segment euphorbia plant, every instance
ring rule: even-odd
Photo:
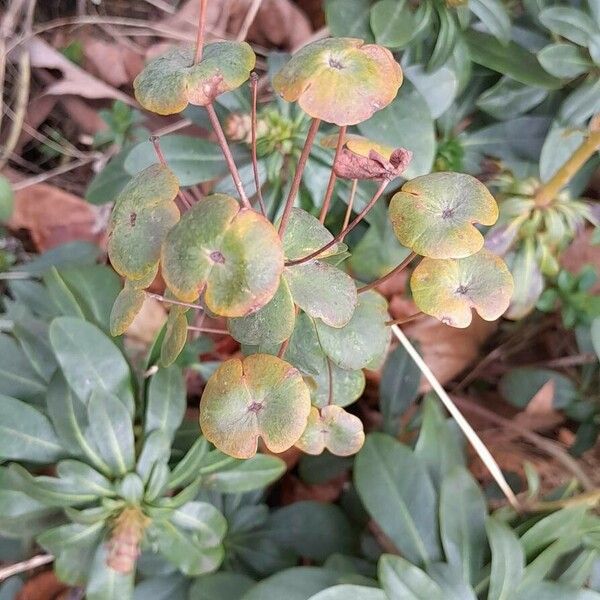
[[[259,437],[272,452],[281,452],[294,445],[311,454],[327,449],[342,456],[357,452],[364,440],[361,421],[344,409],[361,395],[364,383],[363,368],[378,368],[386,356],[391,326],[386,300],[374,289],[379,281],[363,285],[342,269],[349,254],[345,240],[383,196],[390,182],[400,176],[409,164],[412,154],[402,148],[387,148],[347,131],[392,102],[402,82],[402,70],[388,49],[352,38],[324,39],[302,48],[273,79],[273,87],[286,100],[296,102],[312,119],[285,202],[273,222],[252,206],[213,106],[215,97],[244,83],[255,63],[248,44],[228,42],[203,45],[203,16],[206,3],[202,4],[196,49],[175,50],[151,62],[135,81],[136,96],[143,106],[163,115],[181,111],[188,103],[205,107],[237,191],[237,198],[217,193],[192,203],[179,187],[154,140],[158,163],[136,176],[117,199],[111,224],[110,259],[127,282],[111,314],[114,334],[123,333],[141,305],[144,291],[159,268],[168,287],[163,299],[172,306],[163,342],[161,361],[164,366],[173,362],[184,345],[188,326],[186,312],[191,309],[227,319],[230,334],[241,343],[244,357],[227,360],[209,379],[200,403],[200,423],[206,438],[232,457],[248,458],[255,454]],[[483,237],[474,224],[492,225],[498,216],[495,201],[483,185],[473,177],[454,173],[438,173],[408,181],[392,200],[389,213],[398,239],[413,252],[384,279],[408,266],[417,254],[425,257],[412,274],[414,300],[421,311],[460,328],[469,324],[473,307],[486,319],[497,319],[508,305],[513,283],[505,264],[483,248]],[[337,134],[323,143],[335,147],[333,165],[318,217],[295,206],[305,165],[322,123],[338,126]],[[335,236],[325,226],[337,178],[352,180],[352,191],[342,228]],[[251,136],[257,200],[261,200],[256,161],[256,77],[252,78]],[[352,218],[358,180],[372,180],[376,185],[373,195]]]

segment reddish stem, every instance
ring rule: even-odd
[[[245,208],[251,208],[250,203],[245,193],[239,173],[224,133],[213,105],[211,103],[205,106],[207,111],[211,125],[215,133],[236,188],[240,197],[240,201]]]
[[[405,324],[413,321],[425,314],[421,311],[418,312],[403,318],[387,321],[385,324],[388,326]]]
[[[335,164],[343,146],[347,127],[345,126],[340,126],[336,148],[333,160],[333,163],[328,184],[322,206],[319,218],[320,222],[324,223],[327,214],[329,209],[337,177],[335,171]]]
[[[151,135],[149,140],[152,144],[154,148],[155,153],[158,159],[160,164],[168,168],[169,168],[161,148],[160,145],[160,140],[159,136]],[[189,209],[193,203],[181,188],[178,188],[178,196],[182,203]]]
[[[388,280],[406,268],[415,257],[417,255],[412,251],[402,262],[387,274],[372,282],[358,289],[358,293],[362,293],[374,288]]]
[[[296,197],[298,193],[302,177],[307,160],[321,121],[317,118],[313,118],[311,125],[308,131],[305,143],[299,159],[298,163],[290,189],[279,228],[279,233],[280,239],[284,235]]]
[[[256,190],[262,214],[266,217],[266,208],[265,206],[261,188],[258,168],[257,151],[257,108],[258,86],[258,76],[256,72],[252,72],[250,78],[252,97],[251,128],[251,141],[252,163]]]
[[[304,257],[294,260],[285,262],[285,266],[290,266],[302,264],[317,257],[330,248],[344,239],[346,235],[352,231],[364,218],[381,196],[389,182],[389,180],[384,180],[379,187],[370,201],[351,223],[336,236],[327,244],[314,252]]]
[[[206,21],[206,14],[207,0],[200,0],[199,18],[197,31],[195,51],[194,60],[194,65],[200,62],[202,58],[203,49],[204,43],[204,36]]]

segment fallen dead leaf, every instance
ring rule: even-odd
[[[57,579],[52,570],[46,570],[35,575],[26,581],[24,585],[18,593],[15,600],[53,600],[69,588]]]
[[[167,314],[164,303],[147,296],[140,311],[127,331],[126,336],[144,344],[148,345],[152,343],[166,320]]]
[[[325,483],[319,484],[308,484],[297,477],[291,474],[286,475],[281,487],[281,504],[285,505],[300,501],[311,500],[321,502],[334,502],[338,500],[348,480],[348,473],[342,473],[342,474]]]
[[[540,388],[527,405],[525,409],[525,412],[531,415],[539,415],[548,414],[554,412],[553,403],[555,392],[555,379],[550,379]]]
[[[87,38],[83,42],[86,69],[113,87],[119,87],[130,84],[144,66],[143,58],[131,49],[114,41],[107,41],[95,38]]]
[[[12,230],[24,229],[28,231],[38,251],[42,252],[67,242],[76,241],[86,241],[101,244],[105,234],[100,210],[74,195],[48,184],[40,183],[25,188],[16,192],[15,197],[15,210],[8,224]]]

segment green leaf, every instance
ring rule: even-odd
[[[177,358],[183,350],[187,341],[187,331],[188,323],[186,315],[187,309],[177,306],[171,306],[164,330],[164,336],[161,344],[159,365],[164,368],[169,367]]]
[[[43,279],[48,295],[58,310],[60,314],[67,316],[78,318],[85,319],[85,315],[82,308],[74,295],[60,274],[56,267],[52,267],[44,274]]]
[[[367,511],[407,559],[415,563],[427,563],[441,556],[437,532],[437,521],[435,492],[430,478],[425,468],[410,449],[395,441],[392,437],[376,433],[368,436],[364,446],[356,458],[354,476],[357,491]]]
[[[370,18],[371,4],[370,0],[355,0],[350,4],[345,0],[327,0],[325,6],[326,20],[332,35],[339,37],[353,37],[362,39],[366,42],[374,42],[373,35],[370,26]]]
[[[175,366],[159,369],[151,378],[148,387],[146,411],[144,430],[147,434],[155,430],[160,430],[167,438],[172,440],[176,431],[182,422],[187,404],[187,396],[185,384],[181,370]]]
[[[92,394],[88,403],[89,432],[104,461],[109,465],[113,473],[123,475],[134,468],[135,463],[134,440],[133,428],[130,415],[122,401],[113,394],[97,388]]]
[[[312,405],[307,425],[301,437],[296,443],[296,447],[309,454],[321,454],[326,448],[333,454],[339,456],[349,456],[359,451],[365,441],[362,421],[357,417],[347,412],[339,406],[333,404],[318,408]]]
[[[281,477],[286,469],[285,463],[278,457],[260,454],[244,461],[236,461],[231,467],[217,471],[205,477],[203,485],[209,489],[227,494],[240,493],[263,488]]]
[[[514,289],[512,296],[510,305],[504,317],[514,320],[519,320],[528,314],[534,309],[537,302],[544,289],[544,280],[539,269],[535,252],[535,246],[531,241],[527,242],[513,255],[507,257],[507,262],[513,275]]]
[[[435,119],[439,118],[452,104],[455,99],[458,92],[458,81],[455,72],[447,66],[443,66],[434,72],[428,72],[422,65],[411,65],[405,69],[405,74],[425,100],[431,112],[431,116]]]
[[[55,374],[48,388],[46,399],[48,414],[54,428],[61,440],[61,444],[66,451],[73,456],[83,456],[104,473],[110,472],[110,468],[87,439],[86,433],[88,425],[86,408],[83,402],[75,396],[74,392],[67,384],[61,372]]]
[[[584,140],[586,136],[586,130],[567,126],[563,126],[558,123],[554,123],[547,136],[541,151],[540,160],[540,177],[543,182],[547,182],[571,156]]]
[[[434,161],[436,144],[434,130],[434,123],[426,101],[413,84],[405,80],[396,98],[389,106],[375,114],[372,118],[358,125],[360,133],[383,144],[389,145],[393,147],[403,147],[413,152],[413,159],[403,175],[408,179],[429,173]]]
[[[77,241],[67,243],[51,249],[27,263],[19,264],[18,271],[34,275],[41,275],[52,266],[57,267],[78,266],[95,264],[100,259],[101,250],[97,245],[89,242]]]
[[[65,453],[52,427],[50,421],[40,412],[24,402],[4,395],[0,395],[0,459],[5,460],[20,460],[38,463],[53,463]]]
[[[248,43],[224,41],[204,45],[201,62],[194,62],[194,50],[193,46],[174,48],[150,62],[133,82],[136,98],[145,109],[163,115],[178,113],[185,109],[188,104],[203,106],[210,104],[219,95],[237,88],[247,80],[255,64],[256,57]]]
[[[342,407],[348,406],[357,400],[362,394],[365,388],[365,376],[363,370],[343,370],[329,359],[325,357],[323,368],[316,374],[305,375],[304,378],[311,391],[311,401],[314,407],[322,408],[330,404]]]
[[[214,547],[205,547],[200,544],[197,539],[170,522],[154,520],[147,531],[148,537],[156,543],[159,551],[167,560],[175,565],[184,574],[190,576],[197,576],[217,570],[223,559],[224,552],[222,546],[218,545]]]
[[[167,464],[171,453],[171,439],[166,431],[156,429],[146,436],[143,447],[138,459],[136,466],[136,471],[144,484],[148,483],[154,468],[157,463]]]
[[[476,583],[476,579],[483,564],[483,559],[486,549],[486,536],[485,523],[487,515],[487,508],[484,496],[474,479],[464,467],[456,466],[443,479],[440,494],[440,528],[442,545],[447,562],[462,573],[465,582]]]
[[[141,309],[143,305],[146,295],[144,291],[131,284],[127,279],[123,288],[115,300],[114,304],[111,311],[109,320],[110,324],[110,332],[112,336],[118,336],[123,334],[130,326]]]
[[[295,308],[293,299],[286,281],[282,277],[277,291],[271,300],[259,310],[245,317],[234,318],[228,319],[228,327],[232,337],[241,343],[251,345],[280,344],[291,336],[294,328],[295,318]]]
[[[287,260],[294,260],[302,258],[314,252],[332,241],[334,237],[328,229],[315,217],[309,213],[299,208],[293,208],[282,240],[284,255]],[[344,245],[338,243],[322,253],[319,257],[320,259],[340,253]]]
[[[209,444],[205,438],[199,437],[185,455],[177,464],[174,468],[169,478],[169,488],[175,488],[189,484],[197,475],[198,470],[208,452]]]
[[[92,562],[86,587],[86,600],[123,600],[131,597],[133,591],[134,577],[134,573],[122,574],[112,569],[106,564],[108,549],[107,544],[99,544],[97,548]]]
[[[542,66],[552,75],[563,78],[574,78],[588,71],[593,67],[593,63],[589,59],[581,48],[568,43],[555,43],[547,46],[538,53],[538,59]]]
[[[586,589],[577,589],[573,587],[548,581],[544,581],[533,585],[529,585],[518,591],[515,600],[564,600],[568,598],[570,600],[600,600],[600,595],[596,592]]]
[[[586,120],[600,110],[600,79],[595,76],[589,76],[581,85],[569,94],[561,106],[559,113],[559,118],[566,124],[582,125]]]
[[[220,148],[216,143],[197,137],[178,135],[168,135],[160,138],[161,150],[167,163],[181,186],[190,186],[219,177],[228,170]],[[128,154],[124,164],[126,171],[131,175],[136,175],[145,169],[156,163],[156,154],[153,145],[148,141],[144,141],[135,146]]]
[[[72,483],[77,486],[80,492],[110,497],[116,495],[114,488],[109,479],[105,477],[93,468],[82,462],[70,459],[60,461],[57,466],[57,474],[59,478]]]
[[[263,354],[257,354],[242,359],[231,359],[222,364],[208,381],[202,396],[200,406],[200,424],[205,437],[219,449],[232,456],[239,458],[249,458],[257,452],[258,436],[262,437],[267,447],[273,452],[283,452],[292,446],[300,437],[305,428],[310,408],[310,393],[299,372],[288,363],[274,356]]]
[[[377,43],[390,48],[403,48],[410,42],[414,35],[415,31],[415,23],[413,15],[405,0],[380,0],[371,8],[370,19],[371,27]]]
[[[517,117],[525,113],[539,105],[547,96],[548,92],[545,88],[526,85],[514,80],[509,77],[502,77],[498,82],[480,95],[476,102],[477,106],[486,113],[500,120],[505,120]]]
[[[600,361],[600,317],[596,317],[592,322],[590,330],[591,338],[593,347]]]
[[[49,382],[57,367],[57,363],[48,338],[48,326],[46,322],[29,316],[14,321],[12,333],[18,341],[24,353],[28,358],[31,365],[35,370],[38,376],[46,382]]]
[[[213,195],[194,205],[168,234],[162,249],[162,272],[169,289],[181,300],[192,303],[204,289],[206,306],[217,315],[232,317],[241,317],[263,306],[271,300],[277,290],[283,266],[283,253],[277,232],[271,223],[254,211],[240,209],[239,205],[233,198],[222,195]]]
[[[499,41],[505,45],[511,40],[511,24],[509,16],[503,4],[500,0],[470,0],[468,7],[480,20],[491,34]]]
[[[545,27],[557,35],[562,37],[580,46],[586,47],[590,38],[598,31],[590,17],[580,10],[574,7],[568,6],[553,6],[542,10],[539,15],[539,19]]]
[[[521,544],[511,529],[501,521],[490,517],[486,523],[486,529],[492,554],[492,560],[488,600],[512,600],[523,575],[525,558]]]
[[[222,542],[227,530],[227,521],[220,511],[211,504],[204,502],[189,502],[181,507],[175,510],[171,519],[174,524],[181,528],[194,532],[202,546],[209,547],[217,546]]]
[[[388,355],[382,372],[379,393],[379,405],[383,420],[383,427],[385,432],[394,436],[398,432],[399,424],[399,419],[409,407],[417,398],[419,385],[421,377],[421,373],[418,367],[403,347],[400,345]]]
[[[437,583],[433,580],[423,571],[401,557],[385,554],[379,559],[378,568],[379,579],[388,597],[406,600],[444,600],[444,593]]]
[[[180,212],[174,201],[179,190],[179,182],[170,169],[162,164],[154,164],[134,176],[117,198],[110,220],[108,252],[113,267],[121,275],[135,282],[137,288],[146,288],[155,277],[160,256],[161,246],[168,233],[180,220]]]
[[[437,14],[438,28],[437,34],[431,55],[427,64],[427,69],[432,72],[439,69],[449,61],[457,41],[458,37],[458,24],[455,15],[443,5],[434,5]]]
[[[492,321],[498,319],[508,308],[513,290],[513,279],[505,263],[498,257],[486,249],[482,249],[477,254],[461,259],[439,259],[424,258],[415,269],[411,277],[411,289],[415,303],[423,312],[439,319],[442,323],[461,328],[467,327],[472,321],[472,308],[485,320]]]
[[[14,340],[6,334],[0,333],[0,393],[17,397],[29,400],[38,397],[44,393],[47,385],[41,377],[36,373],[27,357]]]
[[[485,185],[470,175],[445,172],[437,172],[414,179],[403,185],[402,189],[393,196],[388,210],[396,235],[401,243],[419,254],[432,258],[463,258],[478,252],[483,246],[484,238],[473,224],[493,225],[499,216],[497,204]]]
[[[133,593],[133,600],[146,600],[150,598],[153,600],[164,600],[183,599],[192,600],[194,596],[188,596],[188,590],[190,587],[190,580],[180,573],[174,572],[173,574],[165,575],[150,576],[137,584]],[[228,600],[224,597],[223,600]]]
[[[341,368],[346,369],[379,368],[385,358],[390,338],[390,330],[386,323],[389,318],[386,299],[375,291],[370,290],[359,295],[357,305],[349,322],[341,328],[331,327],[320,321],[316,321],[317,334],[324,352]]]
[[[252,588],[255,582],[247,576],[241,573],[224,571],[212,574],[200,576],[194,580],[186,600],[242,600],[247,592]],[[164,600],[170,600],[170,597]]]
[[[555,78],[548,74],[539,63],[536,57],[527,50],[514,42],[504,45],[490,35],[470,29],[462,33],[468,44],[471,58],[474,62],[490,69],[509,76],[523,84],[551,89],[559,89],[562,85],[560,79]]]
[[[124,166],[126,158],[131,148],[123,148],[123,149],[109,161],[99,173],[94,176],[86,190],[85,195],[86,200],[92,204],[99,205],[105,204],[114,201],[130,179],[130,174],[126,171]]]
[[[322,591],[309,598],[309,600],[346,600],[351,597],[354,600],[387,600],[386,594],[381,590],[377,588],[348,584],[341,584]]]
[[[317,260],[312,260],[305,263],[284,268],[284,277],[292,295],[294,302],[311,317],[318,319],[333,327],[341,327],[350,321],[357,302],[357,293],[355,284],[351,277],[341,270],[323,261]]]
[[[98,390],[117,395],[126,405],[130,413],[133,413],[133,402],[129,366],[119,350],[106,335],[93,325],[72,317],[59,317],[51,323],[49,332],[51,344],[68,383],[79,398],[87,404],[93,391]]]
[[[554,385],[552,404],[556,409],[563,409],[573,402],[577,397],[577,391],[572,381],[567,377],[558,372],[547,369],[540,369],[532,367],[517,367],[509,371],[502,377],[499,387],[502,396],[509,402],[519,408],[524,409],[543,386],[552,380]]]

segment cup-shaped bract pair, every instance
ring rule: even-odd
[[[194,47],[173,48],[165,54],[151,61],[137,77],[134,82],[135,96],[142,106],[148,110],[163,115],[178,113],[185,109],[188,104],[203,106],[210,104],[219,95],[237,88],[249,78],[250,73],[254,67],[256,58],[250,46],[244,42],[223,41],[208,44],[204,47],[201,62],[194,63]]]
[[[485,320],[494,320],[500,317],[508,307],[513,288],[513,281],[508,269],[502,260],[483,248],[484,238],[475,225],[493,225],[498,217],[498,208],[495,200],[483,183],[469,175],[446,172],[438,172],[416,178],[408,182],[391,199],[389,213],[395,233],[400,242],[416,253],[425,257],[415,270],[411,278],[411,288],[415,302],[421,311],[456,327],[466,327],[471,323],[473,307]]]
[[[178,180],[169,168],[159,163],[145,169],[135,176],[125,187],[116,200],[109,226],[108,254],[115,270],[125,278],[125,285],[115,302],[111,315],[111,331],[113,335],[119,335],[127,329],[140,309],[145,296],[143,290],[151,284],[157,274],[162,243],[171,229],[180,219],[180,212],[174,200],[179,190]]]
[[[377,111],[388,105],[395,97],[402,82],[402,71],[390,51],[383,47],[352,38],[329,38],[309,44],[296,53],[273,80],[273,88],[287,101],[296,101],[309,116],[342,126],[355,125],[368,119]]]

